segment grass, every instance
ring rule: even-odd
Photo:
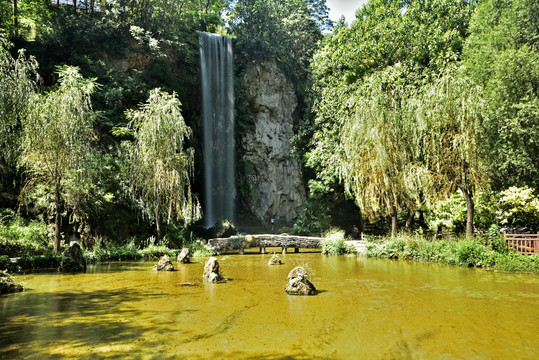
[[[461,239],[457,241],[434,240],[430,241],[418,236],[399,235],[393,238],[385,238],[379,242],[367,241],[365,256],[377,258],[400,259],[443,263],[465,267],[471,267],[484,268],[507,271],[539,271],[539,255],[521,255],[496,246],[492,246],[492,242],[474,239]]]

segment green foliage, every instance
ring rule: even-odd
[[[95,239],[92,251],[85,251],[84,255],[88,263],[115,261],[131,261],[143,259],[148,260],[153,259],[157,259],[165,255],[172,257],[176,256],[178,250],[173,250],[164,245],[154,245],[155,239],[150,237],[146,242],[147,245],[142,248],[136,245],[135,239],[130,239],[130,241],[123,245],[116,244],[99,237]]]
[[[15,283],[12,275],[7,272],[7,270],[0,270],[0,294],[5,294],[15,292],[23,291],[23,287],[19,284]]]
[[[470,27],[470,35],[466,42],[464,57],[467,71],[474,80],[484,88],[484,96],[486,105],[484,127],[484,141],[489,158],[490,174],[499,190],[512,186],[522,186],[527,185],[535,188],[539,187],[539,168],[537,164],[538,144],[535,140],[539,135],[539,71],[539,20],[536,15],[539,11],[539,3],[534,0],[488,0],[480,2]]]
[[[487,245],[491,247],[492,249],[498,253],[504,253],[508,252],[508,248],[505,243],[502,236],[499,232],[498,226],[496,224],[492,224],[489,229],[488,231],[487,238]]]
[[[419,261],[444,263],[466,267],[478,267],[510,271],[539,271],[539,256],[533,255],[532,256],[522,255],[512,252],[508,253],[504,248],[500,253],[494,247],[482,245],[479,241],[473,240],[447,241],[441,240],[429,241],[419,237],[413,237],[400,235],[393,238],[384,239],[380,242],[367,242],[365,256],[371,257],[412,260]]]
[[[58,268],[64,258],[61,254],[56,253],[51,250],[49,250],[42,255],[35,255],[35,256],[31,253],[25,253],[17,260],[16,265],[18,271],[31,270],[47,268]]]
[[[385,214],[395,214],[395,208],[412,209],[425,205],[424,198],[444,198],[442,183],[448,180],[438,181],[433,176],[441,163],[433,161],[434,146],[439,144],[439,139],[429,138],[438,135],[456,144],[451,149],[474,150],[461,140],[470,134],[463,131],[475,127],[452,127],[448,122],[455,110],[460,109],[455,95],[462,94],[466,104],[480,104],[474,97],[472,102],[467,102],[469,93],[460,91],[470,88],[468,83],[463,83],[450,92],[443,84],[454,80],[448,76],[439,76],[449,64],[458,60],[467,33],[468,23],[475,5],[468,1],[396,1],[372,0],[357,12],[356,19],[349,28],[341,27],[330,36],[314,57],[313,68],[316,92],[319,98],[315,105],[316,119],[310,131],[303,131],[310,139],[311,149],[306,154],[306,165],[314,170],[319,190],[332,192],[336,188],[335,184],[342,180],[346,189],[365,213],[372,216],[380,210]],[[440,92],[445,91],[437,100],[445,100],[445,108],[430,107],[428,113],[441,126],[437,129],[426,128],[419,117],[416,98],[427,100],[434,94],[437,86]],[[463,121],[461,125],[475,125],[477,118],[472,116]],[[464,118],[470,111],[455,114],[456,119]],[[423,88],[434,80],[438,80],[430,88]],[[461,131],[455,136],[456,129]]]
[[[501,192],[499,202],[500,208],[498,212],[498,217],[502,226],[507,227],[520,227],[539,228],[539,197],[535,194],[533,189],[526,187],[519,188],[517,187],[510,187],[510,188]]]
[[[466,216],[466,203],[462,194],[458,192],[448,199],[439,201],[435,204],[427,219],[429,228],[436,229],[440,226],[447,229],[452,229],[460,233],[465,228]]]
[[[55,251],[59,251],[60,245],[60,232],[61,192],[64,179],[71,177],[80,178],[84,177],[85,163],[91,150],[90,143],[93,136],[93,126],[94,114],[91,108],[90,96],[96,86],[95,80],[83,78],[76,67],[65,66],[59,69],[59,85],[57,89],[46,94],[34,96],[31,101],[29,114],[22,123],[23,132],[21,145],[22,151],[19,161],[30,177],[26,185],[26,189],[38,183],[47,183],[54,187],[55,223],[55,240],[54,247]]]
[[[539,255],[523,255],[513,252],[508,252],[503,254],[499,254],[496,258],[496,262],[494,266],[497,270],[512,271],[532,271],[536,272],[539,271]]]
[[[198,239],[190,244],[189,248],[190,252],[192,255],[192,257],[208,257],[213,256],[218,254],[214,249],[205,245],[202,240]]]
[[[194,169],[194,150],[184,145],[191,135],[191,130],[185,123],[181,114],[181,104],[174,93],[170,95],[158,89],[153,89],[146,103],[137,110],[128,111],[127,115],[131,122],[131,127],[133,131],[134,143],[125,143],[129,158],[129,179],[133,198],[138,200],[145,214],[156,221],[158,240],[161,241],[160,222],[163,217],[168,223],[173,218],[181,220],[187,225],[199,219],[201,215],[197,198],[191,191],[191,180]]]
[[[325,234],[324,238],[321,242],[322,248],[322,254],[327,255],[334,255],[355,254],[356,252],[354,246],[346,243],[345,235],[344,231],[334,229]]]
[[[47,227],[44,223],[37,221],[27,221],[15,215],[13,211],[3,208],[0,212],[0,254],[12,257],[17,257],[26,254],[44,254],[48,252],[52,249],[52,235]]]
[[[20,121],[25,117],[28,111],[28,103],[33,94],[35,93],[38,79],[37,72],[38,65],[36,61],[33,57],[27,58],[25,50],[21,49],[18,53],[18,58],[13,58],[9,52],[11,45],[6,39],[4,33],[0,31],[0,169],[4,169],[0,180],[4,180],[5,166],[13,166],[17,159],[19,152]]]
[[[302,235],[307,235],[312,236],[319,235],[329,230],[331,225],[331,217],[326,206],[320,202],[309,198],[302,206],[302,211],[297,221],[297,225],[293,230],[294,233]]]
[[[0,270],[14,271],[13,270],[14,267],[8,255],[0,255]]]

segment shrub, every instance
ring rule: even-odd
[[[519,187],[511,187],[501,193],[500,204],[500,210],[498,211],[498,215],[500,222],[503,226],[516,227],[524,227],[539,228],[539,198],[534,193],[534,189],[527,187],[517,188]]]
[[[31,254],[43,254],[52,248],[52,234],[49,234],[47,227],[44,223],[33,221],[28,222],[4,210],[1,212],[0,225],[0,253],[13,257],[17,257],[26,253]]]
[[[503,244],[494,246],[489,244],[485,245],[475,240],[448,241],[442,240],[428,241],[421,237],[401,236],[393,238],[387,238],[380,242],[367,241],[365,256],[379,258],[402,259],[437,262],[468,267],[482,267],[508,271],[539,271],[539,256],[535,255],[529,256],[507,251]],[[503,252],[494,251],[499,246]]]
[[[189,249],[191,254],[193,254],[192,257],[208,257],[216,255],[218,255],[218,252],[214,249],[206,245],[199,239],[190,244]]]
[[[0,270],[4,270],[13,271],[13,267],[10,259],[9,256],[5,255],[0,255]]]
[[[23,290],[22,286],[14,282],[13,278],[14,277],[5,270],[1,270],[3,271],[0,271],[0,294],[5,294],[14,292],[18,292]]]
[[[354,246],[346,243],[345,240],[345,235],[344,231],[340,230],[332,230],[325,235],[321,243],[322,247],[322,254],[329,255],[335,255],[352,254],[356,253]]]

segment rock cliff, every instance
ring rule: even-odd
[[[253,125],[245,134],[242,139],[244,157],[240,160],[244,163],[245,188],[244,192],[249,208],[260,220],[267,221],[272,218],[282,221],[292,221],[298,216],[305,198],[305,190],[302,180],[300,160],[291,156],[294,118],[294,113],[298,104],[294,88],[273,60],[263,63],[252,63],[246,69],[243,76],[244,86],[247,98],[249,117]]]

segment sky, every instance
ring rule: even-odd
[[[326,4],[330,9],[329,15],[330,19],[336,22],[339,20],[342,15],[344,15],[348,24],[350,24],[355,18],[355,11],[369,1],[367,0],[326,0]]]

